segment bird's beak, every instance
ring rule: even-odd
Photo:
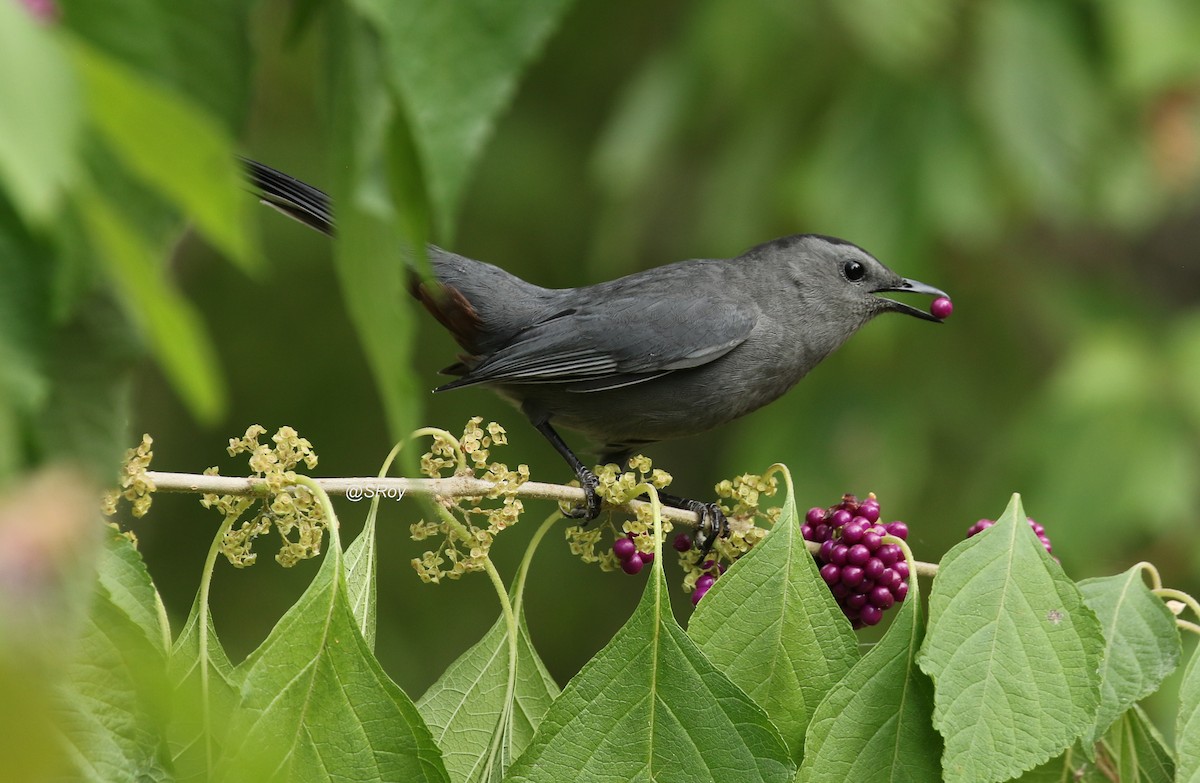
[[[918,281],[904,278],[896,285],[877,289],[874,293],[890,291],[925,294],[935,297],[949,297],[946,293],[934,287]],[[942,324],[943,320],[927,311],[918,309],[908,304],[884,297],[878,297],[884,302],[887,309]]]

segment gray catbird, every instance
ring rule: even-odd
[[[443,373],[458,377],[434,391],[484,384],[516,404],[572,467],[586,493],[587,503],[574,516],[592,519],[601,511],[596,477],[560,438],[554,424],[587,434],[603,446],[604,460],[619,460],[645,444],[697,433],[742,416],[778,398],[873,317],[889,310],[940,323],[942,319],[909,305],[875,294],[897,290],[945,297],[941,290],[897,275],[860,247],[837,238],[805,233],[760,244],[733,260],[686,260],[583,288],[549,289],[533,285],[497,267],[429,246],[429,258],[436,282],[413,279],[412,292],[466,352]],[[322,191],[266,166],[246,160],[248,174],[262,201],[331,236],[335,228],[329,198]],[[705,551],[726,523],[716,505],[667,495],[663,502],[696,511],[702,520],[699,538]]]

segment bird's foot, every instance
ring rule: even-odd
[[[577,477],[585,494],[584,504],[580,506],[574,506],[564,511],[565,516],[572,519],[580,519],[585,524],[597,518],[600,514],[603,500],[598,493],[599,480],[593,472],[586,468],[581,468],[577,473]]]
[[[706,503],[695,500],[685,500],[685,508],[697,514],[700,520],[697,526],[695,539],[700,551],[700,561],[704,560],[710,552],[717,538],[728,537],[729,531],[728,520],[716,502]]]

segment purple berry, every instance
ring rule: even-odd
[[[622,569],[626,574],[634,575],[640,572],[644,566],[644,562],[641,555],[636,552],[621,562]]]
[[[902,581],[907,581],[910,575],[909,567],[907,561],[901,560],[890,566],[892,570],[899,575]]]
[[[909,587],[907,582],[902,582],[894,588],[893,588],[891,592],[897,604],[903,601],[907,595]]]
[[[908,533],[908,526],[903,521],[894,521],[884,526],[888,534],[901,539],[907,539]]]
[[[877,607],[882,610],[889,608],[893,605],[895,600],[890,589],[882,586],[876,586],[870,593],[868,597],[870,605]]]
[[[882,574],[887,567],[878,557],[871,557],[863,568],[868,578],[875,580],[879,579]]]
[[[820,574],[823,580],[831,586],[837,584],[840,579],[840,568],[832,563],[828,563],[820,568]]]
[[[873,528],[865,532],[860,543],[872,552],[876,552],[882,544],[882,535]]]
[[[862,582],[864,577],[864,573],[863,569],[857,566],[850,565],[841,569],[840,582],[848,587],[853,588],[858,587]]]
[[[692,538],[686,533],[680,533],[673,539],[673,548],[680,552],[684,552],[689,551],[692,547]]]
[[[849,548],[843,544],[835,544],[831,549],[829,558],[829,562],[841,566],[846,564]]]
[[[808,510],[805,519],[808,524],[814,527],[824,522],[825,514],[825,509],[818,507],[813,507]]]
[[[832,514],[830,524],[835,527],[841,527],[852,520],[853,516],[850,512],[844,509],[839,509]]]
[[[653,551],[649,552],[640,552],[638,553],[643,562],[643,564],[648,565],[652,563],[654,559],[655,555]]]
[[[861,609],[859,615],[859,619],[865,626],[873,626],[879,623],[882,618],[882,610],[875,606],[868,604]]]
[[[849,563],[855,566],[865,566],[871,558],[871,553],[867,546],[860,543],[849,548],[846,558]]]
[[[857,612],[859,611],[868,604],[868,596],[862,593],[856,593],[849,596],[846,600],[844,608],[850,610]]]
[[[692,592],[691,599],[693,605],[696,605],[703,597],[706,593],[708,589],[703,589],[697,588]]]
[[[967,536],[969,538],[979,533],[995,524],[993,520],[987,519],[980,519],[968,529]]]
[[[863,517],[870,523],[874,523],[878,521],[880,513],[880,506],[878,502],[872,499],[868,499],[861,504],[859,510],[859,514]]]
[[[882,561],[884,565],[890,567],[903,558],[903,553],[899,546],[892,544],[884,544],[876,551],[875,556]]]
[[[930,306],[930,313],[935,317],[943,320],[949,317],[953,311],[953,302],[947,297],[942,296],[934,299]]]
[[[838,583],[831,586],[831,591],[834,596],[839,602],[847,598],[852,593],[851,589],[839,581]]]
[[[622,561],[627,560],[637,552],[637,548],[633,540],[627,537],[623,537],[615,540],[612,546],[613,553]],[[629,573],[637,573],[641,568],[640,564],[635,570]]]
[[[831,534],[831,530],[830,526],[822,523],[813,527],[813,537],[811,540],[818,542],[823,542],[830,539]]]
[[[695,586],[697,590],[706,591],[715,583],[715,577],[708,574],[704,574],[697,578]]]
[[[833,549],[836,544],[832,539],[823,541],[817,554],[821,559],[827,562],[830,562]]]
[[[859,543],[867,527],[859,520],[862,518],[856,518],[842,527],[841,540],[846,544],[853,545]]]
[[[802,537],[806,540],[813,540],[813,529],[811,525],[806,522],[801,525],[800,530],[801,528]]]

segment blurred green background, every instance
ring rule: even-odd
[[[442,244],[547,286],[580,286],[685,257],[730,257],[764,240],[801,231],[837,235],[862,245],[898,272],[950,291],[957,311],[943,327],[896,317],[875,321],[780,401],[717,431],[647,450],[681,494],[705,498],[719,479],[784,461],[794,473],[800,506],[833,504],[843,492],[877,492],[886,518],[906,520],[917,557],[935,562],[979,517],[997,517],[1015,490],[1049,534],[1067,572],[1076,578],[1115,573],[1144,558],[1157,564],[1169,585],[1200,592],[1200,13],[1191,0],[866,0],[579,2],[546,10],[515,2],[510,13],[539,18],[545,41],[515,85],[476,161],[465,156],[461,207],[431,198],[432,235]],[[111,308],[138,326],[143,308],[112,264],[86,274],[76,313],[34,338],[49,397],[79,382],[54,367],[83,367],[93,377],[132,372],[128,398],[86,395],[92,427],[62,434],[60,407],[9,404],[6,481],[41,463],[91,450],[103,461],[147,432],[154,436],[155,470],[240,472],[223,447],[252,423],[295,426],[321,454],[317,476],[373,476],[403,424],[459,430],[471,414],[502,422],[513,440],[496,457],[529,464],[537,481],[566,481],[569,470],[518,413],[482,389],[429,395],[456,348],[434,321],[397,296],[384,306],[412,312],[417,333],[381,331],[366,350],[327,239],[265,208],[253,213],[265,268],[250,274],[197,232],[170,244],[169,274],[208,335],[228,403],[204,419],[150,352],[145,330],[104,331],[96,313]],[[60,24],[221,115],[241,152],[338,194],[340,133],[370,114],[344,112],[345,15],[334,2],[184,3],[173,41],[200,35],[234,41],[235,58],[172,52],[177,72],[155,73],[157,50],[137,54],[135,14],[95,21],[120,2],[64,2]],[[380,520],[379,658],[414,698],[491,625],[499,609],[484,577],[435,586],[420,584],[408,562],[425,548],[407,538],[416,504],[385,501]],[[612,636],[635,604],[643,580],[582,565],[552,533],[534,565],[526,595],[530,628],[550,671],[563,683]],[[132,524],[173,619],[186,616],[218,517],[191,497],[160,495],[148,517]],[[267,556],[243,572],[219,562],[212,594],[216,624],[235,661],[254,648],[314,574],[314,562],[285,573]],[[413,353],[394,370],[415,391],[390,413],[370,357],[390,348]],[[511,574],[535,525],[551,508],[530,502],[526,521],[502,536],[493,551],[503,574]],[[456,100],[432,56],[415,74],[426,98]],[[380,36],[398,52],[426,29],[415,2],[410,25]],[[510,11],[484,3],[462,3],[485,33]],[[374,252],[362,262],[400,269],[400,250],[360,243]],[[469,57],[452,35],[412,47]],[[345,524],[356,531],[367,506],[336,502]],[[0,194],[12,239],[23,223]],[[0,253],[15,281],[24,255]],[[8,309],[13,346],[25,327]],[[362,1],[362,14],[394,4]],[[403,154],[391,181],[403,180]]]

